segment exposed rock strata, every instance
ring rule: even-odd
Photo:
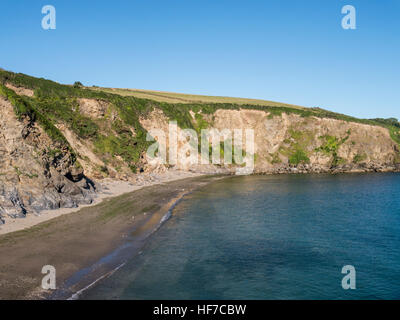
[[[45,209],[54,209],[62,207],[75,207],[81,204],[91,203],[98,187],[93,181],[106,177],[119,180],[127,180],[140,184],[150,175],[173,169],[209,174],[221,173],[232,174],[240,166],[233,164],[215,164],[203,165],[199,156],[194,151],[198,146],[188,147],[184,131],[178,128],[178,152],[179,156],[177,164],[167,164],[149,159],[145,153],[141,153],[135,174],[130,165],[121,156],[108,153],[106,156],[97,150],[95,139],[83,139],[77,136],[66,123],[60,122],[54,124],[60,131],[70,146],[52,140],[41,126],[27,117],[17,118],[12,103],[0,96],[0,224],[4,223],[4,217],[23,217],[28,213],[35,213]],[[291,113],[272,114],[262,110],[240,109],[217,109],[213,114],[189,111],[194,128],[199,128],[199,118],[211,128],[232,130],[237,129],[253,129],[255,138],[255,161],[254,174],[306,173],[373,172],[400,171],[400,160],[398,144],[391,138],[388,129],[380,126],[312,116],[304,117]],[[121,120],[117,111],[109,102],[98,99],[89,99],[77,98],[79,112],[97,122],[103,136],[115,134],[112,124]],[[148,132],[154,129],[163,130],[168,137],[169,119],[160,108],[154,107],[151,111],[140,115],[139,120],[142,127]],[[23,88],[6,85],[20,95],[30,96],[33,92]],[[134,128],[127,128],[128,134],[132,136],[136,135]],[[129,145],[129,152],[134,151],[136,144]],[[194,165],[193,160],[199,160]]]
[[[47,209],[54,209],[62,207],[75,207],[83,203],[87,204],[92,202],[96,186],[93,181],[85,176],[82,169],[75,162],[70,151],[65,146],[51,140],[42,128],[25,118],[21,121],[16,118],[12,105],[0,96],[0,216],[19,217],[24,217],[27,212],[37,212]]]
[[[202,115],[209,120],[209,126],[220,130],[229,129],[232,133],[234,129],[253,129],[255,138],[255,164],[254,173],[264,174],[285,173],[321,173],[389,171],[399,171],[399,147],[391,138],[388,129],[378,126],[325,118],[311,117],[304,117],[294,114],[271,115],[270,113],[258,110],[232,110],[220,109],[211,115]],[[174,167],[178,169],[210,173],[215,172],[235,172],[235,166],[227,165],[196,165],[188,164],[188,160],[182,157]],[[161,129],[168,134],[168,119],[160,110],[156,109],[140,122],[146,130]],[[291,158],[300,149],[308,159],[297,163],[291,162]],[[178,151],[185,143],[185,138],[181,136],[182,130],[178,129]],[[159,164],[152,165],[148,164],[146,170],[150,171],[155,168],[160,168]]]

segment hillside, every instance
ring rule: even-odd
[[[106,88],[96,87],[92,87],[89,89],[126,96],[133,96],[139,98],[152,100],[160,102],[192,104],[195,103],[205,104],[212,103],[224,103],[242,105],[247,105],[281,107],[285,107],[301,109],[306,109],[305,107],[294,105],[271,101],[266,100],[242,98],[215,96],[198,95],[181,93],[175,93],[171,92],[136,89]]]
[[[0,217],[7,215],[21,218],[28,213],[50,208],[71,207],[90,202],[101,179],[108,178],[138,182],[146,178],[146,174],[173,169],[212,173],[232,173],[239,164],[192,165],[180,158],[176,165],[154,164],[146,157],[146,150],[154,142],[146,141],[146,134],[153,129],[167,129],[169,120],[177,120],[180,135],[183,129],[192,129],[199,134],[204,128],[229,129],[254,129],[256,146],[254,151],[255,173],[323,172],[397,171],[399,163],[400,123],[395,119],[359,119],[317,108],[308,108],[261,100],[221,97],[211,97],[139,90],[117,89],[63,85],[52,81],[0,70]],[[186,152],[188,157],[193,156],[193,149]],[[180,136],[179,148],[185,143]],[[191,146],[196,149],[201,146]]]

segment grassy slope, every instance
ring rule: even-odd
[[[29,116],[33,121],[37,121],[53,139],[57,137],[61,140],[66,140],[54,125],[58,123],[64,123],[81,138],[91,140],[97,148],[97,152],[105,162],[116,156],[121,156],[134,172],[135,166],[139,160],[141,152],[147,148],[146,135],[138,120],[139,116],[152,106],[147,101],[130,97],[125,97],[64,85],[59,84],[55,82],[0,70],[0,95],[4,96],[14,105],[16,113],[19,117]],[[115,121],[111,123],[107,117],[98,121],[82,115],[79,110],[78,98],[90,98],[107,100],[117,112],[121,120]],[[19,96],[5,86],[4,83],[10,83],[16,86],[20,86],[34,90],[34,97]],[[135,128],[136,135],[134,137],[130,129]]]
[[[274,114],[280,114],[283,112],[296,113],[302,116],[313,116],[331,118],[353,122],[382,126],[388,128],[393,140],[400,144],[400,123],[395,118],[385,119],[380,118],[374,119],[360,119],[319,108],[309,108],[301,106],[271,101],[265,100],[232,97],[210,96],[188,94],[157,91],[134,89],[102,88],[98,87],[92,87],[91,90],[116,94],[124,96],[132,96],[143,99],[147,99],[163,103],[174,104],[178,104],[182,106],[203,105],[202,111],[206,113],[211,113],[219,108],[235,109],[240,107],[244,108],[265,110],[270,111]]]
[[[332,112],[318,108],[308,108],[279,103],[260,100],[220,97],[212,97],[138,90],[75,87],[68,85],[62,85],[51,81],[5,71],[0,69],[0,94],[8,98],[16,107],[17,115],[34,114],[35,119],[49,132],[51,137],[63,140],[54,124],[61,122],[69,126],[80,138],[91,140],[96,147],[96,152],[106,164],[116,156],[121,156],[134,172],[142,152],[146,150],[149,144],[146,140],[146,133],[140,124],[139,117],[145,115],[155,107],[160,108],[171,119],[177,120],[178,124],[181,128],[192,128],[198,130],[208,125],[201,118],[200,114],[196,115],[197,122],[193,121],[189,111],[211,114],[218,109],[256,109],[270,112],[271,116],[286,113],[294,113],[304,117],[313,116],[330,118],[360,123],[382,126],[388,128],[394,141],[400,144],[399,123],[396,119],[360,119]],[[118,113],[121,120],[109,121],[109,114],[103,119],[96,120],[83,116],[79,111],[77,98],[90,98],[106,100]],[[6,88],[4,83],[10,83],[34,90],[34,97],[17,97],[13,91]],[[136,136],[128,129],[134,127]]]
[[[281,107],[284,106],[284,107],[300,109],[306,109],[305,107],[294,105],[271,101],[266,100],[243,98],[216,96],[210,96],[189,94],[147,90],[135,89],[102,88],[96,87],[92,87],[92,89],[110,93],[118,94],[124,96],[133,96],[138,98],[154,100],[154,101],[172,103],[194,104],[221,103],[230,104],[247,105]]]

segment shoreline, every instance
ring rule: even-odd
[[[229,171],[217,173],[218,172],[198,173],[186,171],[168,171],[161,174],[150,174],[149,176],[156,180],[145,181],[141,184],[134,184],[133,182],[118,180],[107,178],[98,182],[101,187],[100,191],[94,194],[93,202],[89,204],[81,204],[77,207],[73,208],[63,208],[44,210],[37,213],[33,213],[29,212],[24,218],[18,218],[2,217],[6,224],[0,224],[0,236],[14,232],[28,229],[39,224],[64,215],[80,211],[81,209],[94,206],[102,202],[107,199],[112,198],[150,186],[187,178],[210,175],[216,176],[219,175],[235,175]],[[342,168],[328,169],[311,169],[305,166],[298,167],[284,167],[269,171],[254,171],[251,175],[274,175],[297,174],[346,174],[369,173],[396,173],[400,172],[400,168],[395,167],[381,168],[360,168],[348,170]]]
[[[134,227],[131,231],[132,233],[131,239],[127,239],[125,243],[97,261],[97,262],[88,268],[84,268],[86,272],[79,271],[68,279],[66,281],[61,288],[57,289],[54,293],[46,298],[50,300],[79,300],[82,295],[88,290],[93,287],[102,280],[110,276],[121,268],[133,257],[141,254],[143,248],[146,244],[148,239],[162,227],[162,225],[168,221],[172,214],[173,209],[182,201],[184,197],[193,191],[188,192],[183,192],[176,197],[172,199],[162,208],[145,222],[144,225]],[[102,272],[97,272],[99,267]]]
[[[0,259],[0,299],[50,299],[56,295],[56,299],[66,299],[83,289],[94,281],[121,265],[121,258],[128,254],[132,256],[133,251],[138,253],[148,237],[159,228],[169,210],[173,209],[175,203],[188,193],[211,182],[221,178],[221,176],[206,176],[203,175],[166,182],[160,182],[114,197],[105,198],[97,204],[81,208],[76,212],[64,214],[28,228],[18,231],[0,235],[0,256],[8,259]],[[57,293],[41,290],[41,281],[44,276],[41,272],[43,265],[51,265],[56,268],[57,280]],[[63,289],[65,293],[57,296]]]
[[[207,184],[220,179],[234,176],[228,175],[198,175],[193,177],[164,181],[158,181],[148,186],[136,186],[134,191],[111,197],[107,194],[98,203],[79,208],[75,212],[65,213],[28,228],[18,231],[0,235],[0,257],[7,257],[7,261],[0,259],[0,299],[65,299],[77,297],[100,280],[106,277],[123,265],[124,256],[140,254],[140,250],[149,236],[158,229],[163,222],[168,219],[167,215],[179,202],[186,195]],[[40,271],[44,265],[54,265],[57,270],[57,290],[50,292],[41,289],[41,283],[43,276]]]
[[[107,199],[112,198],[150,186],[193,177],[201,176],[202,174],[187,172],[167,172],[169,173],[156,175],[156,181],[148,181],[141,185],[135,184],[128,181],[122,181],[110,179],[104,179],[98,183],[101,187],[100,191],[96,193],[92,203],[88,204],[82,204],[74,208],[60,208],[52,210],[43,210],[36,214],[34,213],[29,213],[23,218],[16,218],[4,217],[5,223],[6,224],[0,225],[0,235],[4,235],[10,233],[27,229],[44,222],[64,215],[80,211],[81,209],[94,206],[102,202]]]

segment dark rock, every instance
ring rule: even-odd
[[[63,197],[60,202],[59,205],[60,208],[77,208],[78,206],[78,204],[72,198],[68,197]]]
[[[10,212],[9,210],[8,212],[9,216],[13,217],[14,218],[20,217],[21,218],[25,217],[25,216],[27,212],[21,199],[18,192],[15,188],[9,193],[8,198],[11,202],[14,208],[12,209],[15,209]]]

